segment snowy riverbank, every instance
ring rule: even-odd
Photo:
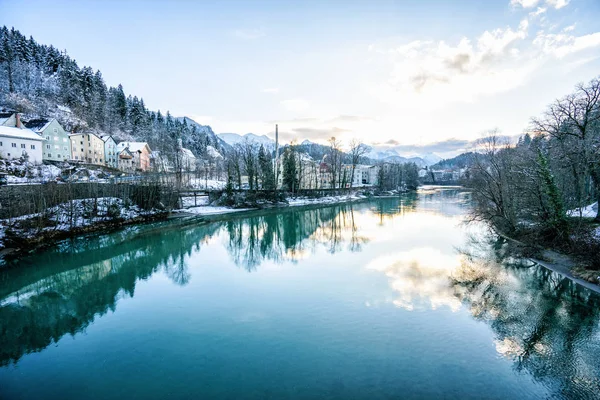
[[[274,203],[262,208],[282,208],[303,206],[316,205],[326,205],[365,200],[370,198],[364,195],[355,193],[335,196],[328,196],[316,198],[306,197],[290,197],[286,199],[287,203]],[[213,215],[226,214],[246,211],[259,210],[260,208],[237,208],[208,205],[208,198],[196,199],[190,197],[182,199],[184,208],[172,211],[173,213],[197,215]]]

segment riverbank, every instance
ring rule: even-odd
[[[600,271],[583,268],[574,257],[536,244],[527,243],[517,239],[496,231],[496,234],[507,240],[512,242],[522,249],[529,249],[525,252],[529,253],[533,250],[537,255],[524,257],[535,263],[568,279],[588,289],[600,294]]]
[[[273,210],[294,207],[320,206],[364,201],[375,197],[354,193],[344,195],[315,198],[301,197],[289,198],[284,202],[265,204],[252,208],[236,208],[204,204],[196,206],[168,211],[155,209],[149,210],[142,210],[135,205],[127,204],[116,198],[85,199],[63,204],[50,208],[46,212],[26,215],[8,220],[0,220],[0,257],[17,258],[22,255],[55,245],[61,241],[73,237],[96,233],[105,233],[129,226],[162,221],[173,218],[196,217],[207,217],[200,220],[194,218],[190,223],[214,222],[231,214],[255,212],[261,210]]]

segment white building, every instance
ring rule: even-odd
[[[24,156],[28,156],[29,161],[35,163],[42,163],[42,147],[44,139],[29,129],[21,129],[13,127],[0,126],[0,157],[8,159],[17,159]]]

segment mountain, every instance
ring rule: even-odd
[[[208,146],[212,146],[213,150],[217,150],[221,155],[229,149],[230,145],[216,135],[210,126],[200,124],[188,117],[178,117],[175,119],[183,123],[185,122],[190,129],[190,133],[182,132],[182,143],[184,147],[189,149],[196,155],[201,155],[207,151]]]
[[[247,139],[250,142],[265,146],[266,149],[271,150],[275,149],[275,141],[269,137],[265,135],[257,135],[252,133],[248,133],[244,135],[233,133],[221,133],[216,136],[226,143],[233,146],[234,145],[242,142]]]
[[[420,158],[424,160],[427,165],[432,165],[437,163],[443,160],[443,158],[438,155],[434,153],[427,153],[423,155],[419,155]]]

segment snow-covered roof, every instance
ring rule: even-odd
[[[0,126],[0,136],[4,137],[8,137],[26,139],[43,141],[44,139],[40,136],[29,129],[21,129],[12,127],[8,127]]]
[[[47,127],[53,120],[54,119],[47,119],[44,118],[40,119],[35,119],[24,123],[25,127],[32,130],[33,131],[39,133],[43,132]]]
[[[195,155],[190,150],[185,148],[181,148],[181,151],[185,157],[191,158],[195,158]]]
[[[150,148],[146,142],[122,142],[118,143],[117,148],[120,150],[127,148],[132,152],[141,151],[147,145],[149,150]]]
[[[99,137],[105,142],[113,137],[110,135],[103,135]]]

